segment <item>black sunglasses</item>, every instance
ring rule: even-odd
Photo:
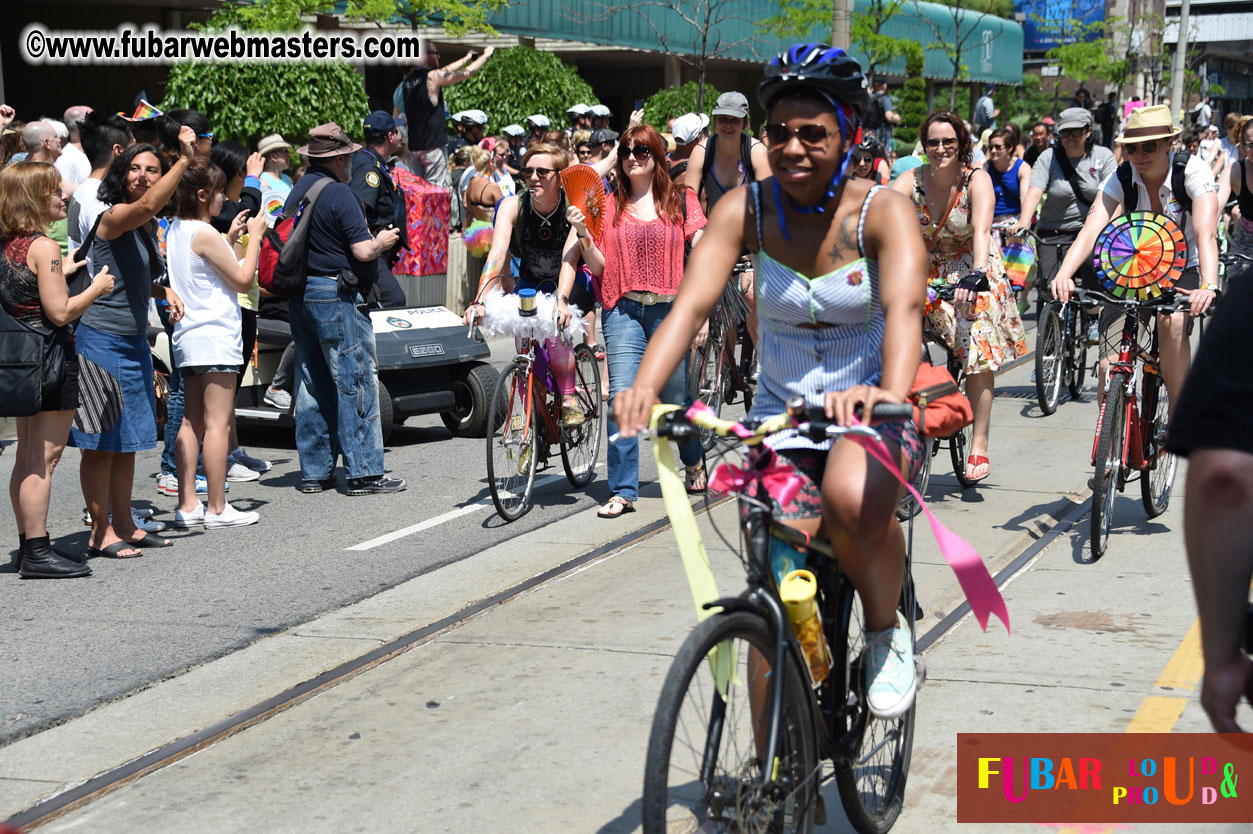
[[[1083,137],[1088,128],[1070,128],[1068,129],[1059,130],[1059,136],[1064,139],[1071,139]]]
[[[1124,150],[1128,156],[1133,155],[1142,149],[1145,154],[1152,154],[1158,150],[1160,143],[1157,141],[1149,141],[1141,143],[1123,143]]]
[[[524,167],[519,172],[522,178],[529,179],[533,174],[540,178],[546,177],[554,173],[554,169],[538,167]]]
[[[763,139],[768,147],[785,146],[794,134],[803,145],[816,148],[824,146],[831,135],[827,128],[823,125],[814,123],[807,123],[794,128],[781,124],[768,124],[763,126]]]
[[[956,147],[957,141],[956,137],[945,137],[941,138],[927,139],[925,143],[926,147],[931,148],[936,148],[942,146],[948,148]]]
[[[617,156],[621,159],[625,159],[628,155],[632,156],[638,161],[643,161],[652,156],[651,150],[645,145],[636,145],[630,148],[620,144],[617,149]]]

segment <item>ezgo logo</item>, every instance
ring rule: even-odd
[[[1253,740],[1249,736],[1206,734],[958,734],[958,822],[1111,823],[1133,822],[1192,823],[1248,822],[1253,819],[1253,787],[1240,796],[1239,775],[1253,771]]]

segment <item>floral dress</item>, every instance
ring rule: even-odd
[[[975,302],[958,304],[929,297],[927,308],[928,324],[960,358],[968,375],[998,370],[1004,363],[1028,353],[1025,333],[1005,270],[1000,248],[994,237],[989,241],[989,253],[986,273],[991,292],[979,293]],[[938,230],[927,206],[920,170],[915,176],[914,200],[925,240],[929,247],[928,287],[956,284],[973,266],[973,228],[971,224],[970,181],[974,169],[966,168],[957,201]]]

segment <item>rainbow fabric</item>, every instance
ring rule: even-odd
[[[1007,278],[1014,290],[1018,290],[1026,286],[1030,272],[1035,262],[1035,251],[1027,242],[1010,241],[1005,244],[1003,250],[1003,259]]]
[[[119,111],[118,115],[127,121],[134,122],[146,121],[157,117],[163,115],[163,112],[150,103],[145,99],[141,99],[133,115],[128,117],[124,112]]]
[[[493,231],[493,227],[490,223],[480,220],[476,220],[464,230],[462,237],[468,252],[475,257],[485,257],[490,250]]]

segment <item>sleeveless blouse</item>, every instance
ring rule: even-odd
[[[759,420],[783,412],[788,398],[802,395],[810,407],[822,406],[826,393],[860,385],[878,385],[882,375],[882,349],[885,321],[880,301],[877,261],[865,256],[863,230],[870,202],[883,185],[872,186],[863,203],[858,220],[857,235],[860,257],[824,275],[811,278],[775,260],[763,246],[760,183],[750,185],[756,211],[760,259],[756,291],[760,338],[758,391],[749,417]],[[775,448],[829,449],[831,441],[815,442],[801,436],[785,436],[770,445]]]
[[[3,257],[0,261],[0,305],[9,315],[25,324],[40,328],[51,329],[51,324],[45,319],[38,291],[37,276],[30,269],[27,262],[30,247],[40,234],[11,238],[3,244]]]

